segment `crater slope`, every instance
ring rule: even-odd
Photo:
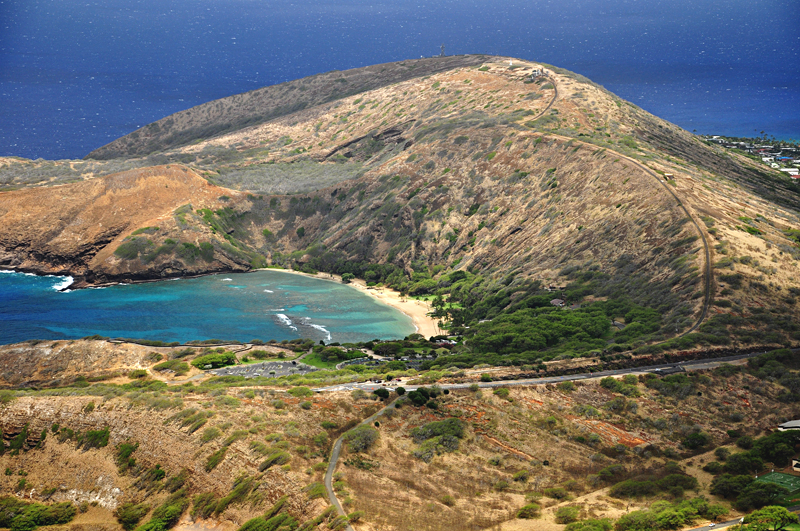
[[[42,214],[44,230],[23,227],[22,219],[37,220],[20,212],[21,198],[54,197],[46,186],[0,194],[0,210],[14,222],[0,226],[3,263],[8,267],[82,275],[88,283],[246,269],[269,264],[338,273],[353,272],[419,296],[449,289],[451,273],[461,271],[484,279],[483,293],[502,293],[494,312],[461,316],[460,323],[493,317],[532,289],[594,280],[593,297],[629,298],[662,314],[660,336],[695,330],[706,319],[725,314],[715,330],[735,325],[753,330],[748,342],[759,340],[754,329],[767,327],[769,343],[788,341],[797,331],[791,317],[800,285],[796,282],[799,187],[783,176],[715,147],[619,98],[581,76],[549,65],[506,58],[468,56],[393,63],[339,74],[332,73],[213,102],[158,122],[91,155],[97,158],[122,156],[130,158],[86,163],[55,164],[54,170],[88,181],[57,187],[63,195],[95,185],[105,166],[169,164],[173,172],[203,176],[211,185],[201,199],[183,198],[167,205],[159,198],[134,217],[129,210],[112,223],[106,210],[86,207],[67,216],[87,224],[61,228],[60,220]],[[30,163],[7,161],[2,171],[7,181],[23,187]],[[766,307],[781,317],[781,324],[748,318]],[[162,187],[154,182],[147,193],[160,198]],[[236,119],[218,121],[223,111]]]

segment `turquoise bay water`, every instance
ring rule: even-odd
[[[191,340],[218,339],[238,341],[307,338],[329,342],[351,342],[404,337],[416,330],[408,316],[350,287],[334,282],[271,270],[242,274],[224,274],[198,278],[58,292],[71,281],[66,277],[43,276],[5,272],[0,275],[0,344],[14,343],[30,339],[74,339],[91,335],[185,342]]]

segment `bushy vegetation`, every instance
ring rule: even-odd
[[[363,425],[365,426],[360,426],[348,432],[344,435],[344,441],[348,443],[348,447],[351,452],[364,452],[370,449],[378,439],[379,435],[378,431],[374,427]]]
[[[222,462],[227,452],[228,447],[224,447],[219,450],[213,453],[207,458],[205,466],[205,471],[209,472],[215,468]]]
[[[696,478],[683,474],[671,474],[667,476],[659,479],[653,477],[641,476],[618,483],[613,486],[609,492],[610,496],[621,498],[651,496],[660,492],[669,492],[675,495],[682,495],[684,490],[693,490],[697,488],[698,484]]]
[[[210,366],[212,368],[218,368],[230,365],[233,365],[237,363],[237,359],[234,353],[230,352],[227,352],[220,348],[216,352],[200,356],[191,362],[192,365],[200,369]]]
[[[153,370],[158,371],[163,371],[168,370],[173,371],[176,376],[180,376],[184,375],[189,372],[189,365],[182,361],[177,359],[173,359],[157,364],[153,366]]]
[[[118,506],[114,512],[114,516],[123,528],[127,531],[133,530],[136,526],[147,514],[150,510],[150,506],[144,503],[137,504],[129,502]]]
[[[160,531],[172,528],[177,524],[181,517],[191,503],[184,489],[180,489],[172,494],[159,506],[154,509],[150,519],[146,523],[136,527],[136,531]]]
[[[775,381],[784,387],[785,391],[781,392],[778,398],[780,401],[789,403],[800,402],[800,374],[796,371],[800,370],[800,356],[788,349],[781,349],[748,359],[748,368],[750,373],[757,378],[770,381]]]
[[[690,525],[699,519],[715,520],[721,516],[727,514],[727,509],[718,504],[711,504],[701,497],[672,503],[667,501],[654,502],[648,510],[633,511],[622,516],[615,524],[615,531],[651,531],[677,529]]]
[[[753,476],[765,469],[765,463],[771,463],[776,467],[784,467],[795,454],[795,447],[800,441],[800,434],[794,431],[774,432],[758,439],[749,438],[742,446],[749,449],[727,456],[723,463],[713,462],[706,465],[707,471],[716,475],[710,486],[711,493],[733,501],[736,507],[743,511],[761,508],[774,502],[790,492],[784,487],[766,479],[757,481]]]
[[[115,453],[117,465],[118,465],[121,473],[123,473],[127,470],[133,468],[136,464],[136,460],[131,456],[138,448],[139,444],[137,443],[127,441],[118,445]]]
[[[516,517],[522,519],[531,519],[538,518],[541,512],[541,508],[538,504],[534,503],[530,503],[525,505],[516,512]]]
[[[15,531],[30,531],[39,526],[63,524],[69,523],[76,514],[76,509],[72,504],[67,502],[49,505],[33,502],[27,502],[14,497],[1,497],[0,502],[0,527],[9,528]]]
[[[413,455],[425,462],[430,462],[434,456],[457,450],[459,446],[459,440],[464,437],[465,426],[464,422],[456,418],[450,418],[445,420],[432,422],[412,429],[411,435],[415,442],[419,444],[419,447],[413,451]]]
[[[279,465],[283,465],[287,463],[291,460],[291,455],[284,451],[276,451],[269,455],[266,460],[262,462],[259,466],[259,471],[267,470],[273,466]]]

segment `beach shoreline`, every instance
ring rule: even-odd
[[[437,325],[437,321],[428,315],[432,308],[428,303],[414,299],[402,297],[398,291],[385,287],[369,287],[363,279],[353,279],[348,285],[403,313],[411,319],[418,333],[427,338],[445,333]],[[284,272],[306,276],[312,278],[332,281],[342,283],[341,276],[335,274],[323,273],[312,274],[290,269],[265,268],[258,270]]]

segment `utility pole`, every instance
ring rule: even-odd
[[[442,44],[441,47],[440,57],[445,57],[445,44]]]

